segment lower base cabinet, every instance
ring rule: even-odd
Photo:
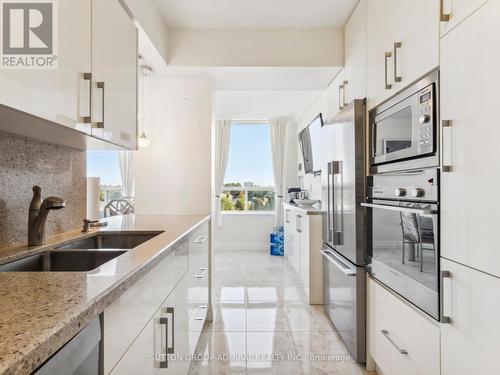
[[[104,352],[105,374],[123,375],[172,374],[188,374],[190,363],[206,319],[209,307],[209,224],[204,224],[173,245],[175,250],[127,291],[104,312]],[[166,278],[172,279],[176,279],[170,290],[154,299],[144,297],[144,295],[154,295],[154,290],[149,285],[153,283],[161,283]],[[158,298],[162,298],[159,304],[155,305]]]
[[[301,209],[285,208],[284,241],[284,254],[300,279],[310,304],[323,304],[323,277],[322,256],[320,252],[322,241],[322,215],[309,215]]]
[[[368,355],[376,364],[376,368],[385,375],[440,375],[440,334],[439,323],[425,316],[394,295],[384,287],[372,279],[368,277],[368,323],[367,327],[368,337]]]
[[[487,375],[500,373],[499,366],[496,360],[500,352],[500,278],[479,271],[445,259],[441,257],[441,269],[448,276],[442,279],[443,300],[442,305],[444,316],[449,318],[449,323],[441,324],[441,375]]]

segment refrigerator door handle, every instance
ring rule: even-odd
[[[340,161],[333,161],[330,163],[329,174],[329,178],[331,178],[331,185],[329,185],[329,192],[331,192],[332,200],[331,205],[329,203],[329,210],[331,206],[331,211],[328,215],[331,215],[330,226],[331,238],[331,242],[336,245],[340,245],[340,232],[335,229],[337,229],[336,204],[336,194],[335,190],[336,188],[335,179],[335,175],[340,173]]]
[[[343,273],[347,276],[355,276],[356,274],[356,269],[351,267],[343,260],[338,256],[331,251],[329,250],[320,250],[320,251],[324,257]]]

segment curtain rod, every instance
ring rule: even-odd
[[[229,118],[216,118],[216,120],[223,119],[231,120],[232,122],[245,123],[265,123],[269,122],[269,119],[238,119],[227,117]]]

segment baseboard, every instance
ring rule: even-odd
[[[253,242],[215,242],[214,245],[215,250],[237,250],[258,251],[269,251],[269,243]]]

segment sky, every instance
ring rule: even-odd
[[[272,161],[269,128],[267,124],[241,124],[233,123],[231,130],[231,140],[228,164],[224,183],[237,182],[243,183],[249,181],[261,186],[274,186],[272,166]]]
[[[121,180],[118,157],[118,151],[87,151],[87,177],[101,177],[101,185],[120,185],[122,184]]]

